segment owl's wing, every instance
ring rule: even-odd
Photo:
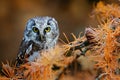
[[[24,63],[26,54],[26,52],[29,48],[31,44],[32,45],[33,42],[32,41],[28,41],[22,40],[22,42],[21,42],[19,50],[16,61],[16,66],[18,66],[23,63]]]

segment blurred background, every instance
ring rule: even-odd
[[[23,33],[26,23],[28,19],[37,16],[50,16],[55,18],[58,22],[60,30],[61,35],[60,36],[64,41],[65,39],[62,33],[66,33],[66,34],[71,41],[72,39],[70,33],[74,33],[77,36],[81,31],[83,32],[85,27],[89,27],[90,25],[94,27],[95,27],[95,24],[97,24],[96,20],[92,19],[90,16],[94,7],[92,6],[95,6],[99,0],[0,0],[0,62],[5,62],[6,60],[11,61],[13,61],[15,58],[17,54],[21,40],[22,40]],[[115,2],[118,2],[118,0],[104,0],[102,1],[111,3]]]

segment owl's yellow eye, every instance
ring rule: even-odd
[[[51,28],[50,27],[46,27],[44,30],[46,33],[51,31]]]
[[[32,30],[36,33],[39,32],[38,28],[34,27],[33,28]]]

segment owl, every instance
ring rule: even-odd
[[[39,57],[42,55],[40,55],[41,51],[50,49],[55,47],[56,44],[59,36],[59,30],[57,21],[54,18],[50,17],[34,17],[36,18],[32,18],[28,20],[24,33],[23,39],[20,46],[18,54],[16,60],[16,66],[19,66],[21,64],[25,64],[23,63],[34,61]]]

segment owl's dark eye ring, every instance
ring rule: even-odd
[[[39,31],[39,29],[35,27],[33,27],[32,30],[36,33],[40,32]]]
[[[51,28],[50,27],[46,27],[44,30],[45,34],[46,33],[51,31]]]

